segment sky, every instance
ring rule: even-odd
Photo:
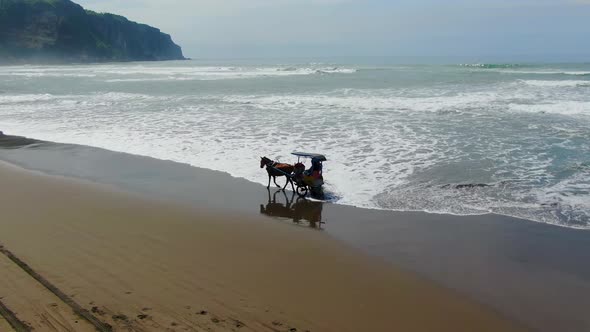
[[[183,47],[184,56],[208,58],[362,56],[421,56],[425,57],[454,56],[524,57],[590,61],[590,0],[165,0],[73,0],[88,9],[122,15],[132,20],[158,27],[164,32],[171,34],[174,41]]]

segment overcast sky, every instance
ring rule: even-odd
[[[123,15],[132,20],[152,25],[171,35],[189,57],[342,56],[368,55],[387,56],[391,55],[406,56],[535,56],[580,57],[590,55],[590,0],[165,0],[73,0],[89,9]]]

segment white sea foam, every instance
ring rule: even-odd
[[[0,76],[11,76],[31,78],[50,77],[57,77],[55,78],[64,77],[85,78],[92,77],[96,77],[96,74],[85,74],[79,73],[75,74],[69,73],[57,73],[35,72],[11,72],[9,73],[0,73]]]
[[[181,162],[228,172],[234,176],[265,184],[266,178],[258,167],[260,154],[286,162],[294,160],[288,153],[294,150],[309,150],[326,154],[329,160],[325,165],[327,188],[339,203],[365,207],[466,214],[499,213],[572,226],[586,227],[590,196],[586,187],[578,187],[585,177],[577,170],[556,174],[563,154],[579,159],[590,154],[590,97],[580,80],[532,80],[528,77],[505,81],[455,85],[430,83],[431,77],[419,86],[367,87],[365,79],[356,84],[353,69],[323,65],[289,66],[183,66],[179,67],[157,65],[118,65],[82,66],[75,70],[97,74],[90,87],[64,86],[62,93],[41,93],[33,88],[28,93],[16,94],[11,92],[0,94],[0,126],[4,131],[58,142],[83,144]],[[221,84],[200,83],[198,90],[189,83],[175,84],[175,80],[202,80],[206,77],[242,77],[257,85],[256,89],[238,89],[229,80],[225,90],[200,89]],[[308,87],[295,83],[287,90],[282,87],[297,81],[296,75],[319,75],[318,70],[336,74],[323,76],[320,81],[332,82],[336,88]],[[136,81],[162,80],[164,88],[155,90],[131,84]],[[465,183],[482,183],[490,186],[457,189],[452,186]],[[284,77],[277,88],[272,80],[265,86],[262,77]],[[52,67],[25,69],[46,72],[62,70]],[[341,88],[343,79],[352,87]],[[61,86],[46,86],[54,91]],[[70,67],[67,72],[77,74]]]
[[[508,108],[512,111],[519,112],[542,113],[556,114],[569,115],[575,115],[590,116],[590,101],[549,101],[543,104],[524,105],[526,104],[511,104]]]
[[[173,81],[186,81],[195,80],[194,78],[188,77],[181,77],[169,76],[167,77],[145,78],[131,78],[113,79],[109,79],[105,80],[105,82],[110,83],[116,83],[137,82],[152,82]]]
[[[95,106],[106,103],[112,103],[114,104],[126,101],[137,101],[141,100],[146,101],[157,99],[162,101],[163,99],[149,95],[128,93],[108,92],[110,93],[100,93],[88,95],[63,95],[41,94],[6,95],[0,95],[0,105],[4,105],[8,106],[12,104],[26,104],[20,106],[24,112],[28,112],[30,107],[37,107],[41,108],[46,107],[58,106],[62,103],[74,103],[78,105],[84,105]]]
[[[139,75],[142,77],[109,79],[105,82],[130,82],[153,81],[173,81],[206,80],[242,79],[272,77],[303,76],[318,74],[351,74],[356,72],[356,69],[332,67],[326,68],[308,68],[286,67],[251,67],[247,68],[237,67],[192,67],[187,69],[151,68],[148,72],[141,69],[111,70],[105,71],[102,73],[121,76],[135,76]]]
[[[0,95],[0,105],[5,104],[27,103],[34,102],[48,101],[53,99],[60,98],[49,94],[25,94],[21,95]]]
[[[0,76],[12,77],[41,78],[45,77],[58,78],[62,77],[83,78],[98,78],[105,77],[105,82],[119,82],[164,81],[242,79],[262,77],[293,76],[301,76],[319,74],[351,74],[357,71],[353,68],[327,67],[250,67],[228,66],[157,66],[135,65],[126,66],[118,65],[100,65],[98,66],[79,66],[74,69],[66,67],[53,67],[49,68],[35,67],[16,68],[12,67],[0,69]]]
[[[355,112],[383,110],[406,112],[410,110],[416,112],[435,112],[447,110],[455,110],[460,111],[474,108],[486,103],[492,103],[503,97],[495,93],[481,92],[474,93],[461,93],[450,96],[422,97],[402,97],[392,96],[388,97],[376,95],[350,95],[346,96],[338,95],[298,95],[294,96],[288,95],[262,96],[225,96],[224,101],[231,103],[247,103],[259,108],[276,109],[291,109],[295,110],[303,108],[328,109],[333,108]]]
[[[555,80],[551,81],[541,80],[522,80],[522,82],[528,85],[542,87],[590,87],[590,81],[578,80]]]
[[[557,69],[553,68],[531,69],[535,66],[512,64],[487,64],[478,63],[474,64],[461,64],[460,66],[483,72],[497,72],[507,74],[534,75],[561,75],[584,76],[590,76],[590,71],[570,70]]]
[[[581,76],[590,76],[590,71],[569,71],[547,70],[514,70],[498,69],[494,71],[497,71],[501,73],[511,74],[534,75],[560,75]]]
[[[383,96],[384,92],[374,92],[368,95],[361,94],[351,95],[336,94],[332,95],[308,95],[242,96],[227,96],[222,99],[228,103],[247,104],[257,108],[278,110],[285,109],[291,109],[295,111],[302,108],[325,109],[336,108],[343,111],[359,112],[381,110],[404,113],[409,112],[436,112],[475,113],[479,114],[503,111],[516,112],[551,113],[568,115],[590,115],[590,101],[553,100],[538,102],[538,92],[518,89],[509,86],[505,89],[494,91],[479,91],[468,93],[464,92],[449,95],[425,97],[419,97]],[[544,87],[565,86],[574,86],[569,82],[562,85],[540,84]]]

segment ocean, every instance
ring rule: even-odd
[[[325,154],[328,160],[324,165],[327,199],[335,203],[367,208],[465,215],[495,213],[568,227],[590,229],[590,64],[496,64],[462,63],[405,65],[386,61],[354,61],[321,59],[316,61],[290,60],[192,61],[53,66],[0,66],[0,130],[10,134],[63,143],[73,143],[179,162],[226,172],[230,175],[266,185],[267,175],[258,167],[261,155],[283,162],[296,161],[290,152],[298,150]]]

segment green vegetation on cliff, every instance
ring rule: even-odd
[[[147,61],[184,59],[181,48],[173,42],[170,36],[153,27],[130,21],[119,15],[97,13],[87,10],[69,0],[0,0],[0,62],[88,62],[111,61]]]

